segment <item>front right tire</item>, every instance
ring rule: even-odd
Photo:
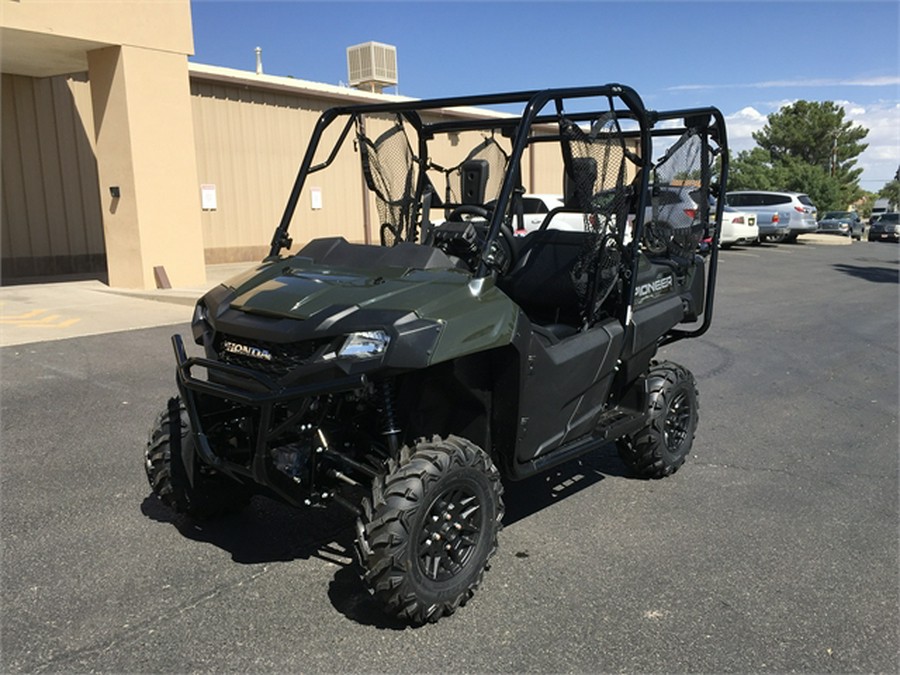
[[[365,584],[386,611],[414,624],[436,621],[443,616],[451,614],[470,599],[481,582],[489,560],[495,552],[504,511],[500,475],[487,453],[466,439],[450,435],[446,438],[419,439],[412,448],[402,447],[399,461],[389,460],[386,474],[374,480],[371,500],[365,498],[357,525],[357,550]]]

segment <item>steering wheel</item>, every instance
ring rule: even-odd
[[[500,236],[494,240],[484,262],[488,267],[497,271],[499,275],[504,275],[516,265],[517,255],[514,237],[511,228],[503,222],[500,226]],[[462,215],[475,215],[487,221],[491,218],[491,211],[481,206],[470,204],[463,204],[453,209],[446,220],[451,221],[460,221]]]
[[[486,220],[490,219],[491,211],[481,206],[473,204],[462,204],[453,209],[446,219],[449,221],[460,221],[462,215],[472,215],[480,217]]]
[[[673,228],[669,223],[662,221],[648,221],[644,226],[642,241],[644,249],[649,255],[662,255],[668,251],[668,248],[673,236]]]

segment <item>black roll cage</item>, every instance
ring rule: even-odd
[[[418,138],[418,160],[421,165],[415,197],[420,201],[427,182],[428,141],[438,134],[493,129],[512,139],[509,167],[520,167],[525,148],[532,144],[560,140],[551,133],[532,138],[531,133],[535,126],[558,123],[562,116],[575,123],[596,119],[597,111],[581,112],[564,112],[564,102],[590,98],[605,98],[618,119],[630,119],[637,123],[637,129],[622,131],[622,138],[639,138],[638,162],[639,198],[634,225],[633,242],[641,242],[648,199],[654,138],[680,135],[692,127],[702,131],[717,142],[719,161],[719,194],[716,199],[715,222],[721,224],[724,204],[723,196],[728,174],[728,149],[724,118],[716,107],[702,107],[661,112],[646,109],[636,91],[622,84],[537,90],[495,94],[333,107],[323,112],[316,123],[290,193],[281,219],[271,241],[269,258],[277,258],[281,251],[292,246],[289,228],[307,177],[330,166],[359,119],[366,115],[400,115],[416,131]],[[671,329],[663,340],[663,344],[704,334],[711,324],[718,259],[719,225],[714,228],[710,249],[702,325],[693,330]],[[452,116],[454,108],[473,108],[524,103],[523,113],[516,115],[458,119],[427,123],[423,122],[420,112],[437,111]],[[511,198],[519,183],[518,171],[506,171],[489,225],[485,251],[497,237]],[[324,132],[339,118],[347,118],[338,138],[326,159],[313,165]],[[625,322],[631,317],[634,303],[635,285],[632,280],[627,286]],[[490,272],[482,257],[475,277],[489,276]],[[638,255],[631,258],[631,280],[637,279]],[[700,204],[704,217],[708,223],[709,204]],[[551,114],[541,113],[552,102],[556,110]],[[710,146],[703,142],[704,166]]]

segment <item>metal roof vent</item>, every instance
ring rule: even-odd
[[[394,86],[398,84],[396,50],[395,46],[370,41],[362,44],[347,47],[347,57],[349,84],[353,87],[364,90],[379,93],[387,86]]]

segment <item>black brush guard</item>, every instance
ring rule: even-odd
[[[365,374],[356,374],[333,378],[325,382],[304,385],[284,386],[267,376],[251,369],[198,357],[188,357],[182,337],[176,334],[171,337],[176,359],[176,382],[189,417],[191,432],[195,440],[196,451],[203,463],[239,482],[243,482],[242,478],[250,478],[258,484],[272,489],[289,502],[298,505],[297,497],[278,487],[271,478],[265,450],[287,424],[283,423],[273,427],[275,405],[302,399],[350,391],[364,387],[369,382]],[[252,461],[249,466],[228,460],[215,453],[204,430],[198,407],[197,395],[207,395],[233,402],[258,411],[256,435],[251,448]],[[245,380],[253,388],[242,388],[195,377],[191,372],[193,368],[204,368],[209,374],[218,373],[233,381]],[[347,458],[335,455],[338,460],[369,475],[375,475],[371,470]],[[193,481],[192,462],[185,461],[189,480]]]

